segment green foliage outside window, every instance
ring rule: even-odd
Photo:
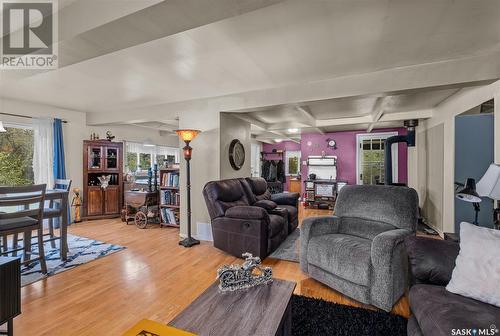
[[[33,130],[29,129],[7,127],[5,133],[0,133],[0,185],[21,185],[32,184],[34,181],[34,177],[32,164],[33,156],[33,146],[34,142],[33,137]]]
[[[139,164],[141,169],[144,170],[148,170],[151,166],[151,154],[140,153],[139,156]]]
[[[288,174],[290,175],[294,175],[298,174],[299,160],[299,158],[297,157],[289,157],[288,160]]]
[[[137,153],[129,152],[127,152],[126,155],[126,164],[130,172],[136,172],[137,170]]]

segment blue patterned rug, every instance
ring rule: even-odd
[[[68,245],[69,249],[66,262],[60,259],[59,246],[59,240],[55,241],[56,245],[55,249],[51,248],[50,243],[45,243],[45,258],[47,263],[48,275],[45,275],[40,272],[40,265],[39,261],[23,266],[21,270],[21,285],[24,286],[55,274],[60,273],[78,266],[106,256],[124,249],[126,247],[106,243],[96,240],[68,234]],[[37,245],[33,245],[33,253],[38,251]]]

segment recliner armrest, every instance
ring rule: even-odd
[[[297,207],[300,195],[301,194],[292,192],[293,193],[284,193],[272,194],[271,196],[271,200],[277,204],[280,205],[288,205]]]
[[[238,219],[261,219],[269,221],[269,217],[267,211],[262,208],[254,206],[235,206],[226,210],[225,217],[233,218]]]
[[[319,217],[310,217],[303,220],[300,229],[300,266],[303,271],[307,273],[308,271],[308,264],[307,253],[308,249],[309,241],[313,236],[318,236],[328,234],[337,233],[339,229],[340,218],[333,216],[321,216]]]
[[[274,202],[269,200],[261,200],[254,203],[253,206],[256,206],[264,209],[268,211],[271,210],[275,209],[277,206],[278,205]]]
[[[406,250],[409,258],[410,269],[412,278],[412,284],[423,283],[443,286],[447,285],[451,278],[452,272],[455,266],[455,261],[459,253],[460,248],[458,243],[450,241],[446,241],[424,237],[407,237],[405,241]]]
[[[393,303],[397,301],[407,287],[407,260],[403,242],[406,237],[415,233],[407,229],[395,229],[380,233],[372,239],[371,250],[371,259],[372,265],[371,286],[370,291],[372,304],[387,311],[390,311]]]

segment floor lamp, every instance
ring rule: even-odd
[[[480,202],[482,201],[480,197],[476,191],[476,184],[474,178],[467,178],[464,188],[457,193],[456,196],[459,199],[466,202],[472,203],[474,208],[475,215],[473,224],[478,225],[478,216],[480,209]]]
[[[184,158],[186,161],[186,171],[187,191],[186,195],[187,203],[187,219],[188,237],[180,241],[179,240],[179,245],[186,247],[191,247],[194,245],[200,244],[200,241],[195,239],[191,237],[191,193],[190,170],[190,162],[192,154],[192,147],[190,147],[190,143],[200,132],[199,130],[187,129],[181,129],[174,131],[179,135],[180,139],[184,141],[185,145],[183,148]]]

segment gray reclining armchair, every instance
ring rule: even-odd
[[[363,303],[370,304],[387,311],[391,310],[393,305],[404,293],[407,283],[407,262],[403,242],[406,237],[415,233],[418,216],[418,195],[414,189],[397,186],[346,186],[340,191],[335,208],[335,216],[306,218],[301,225],[301,246],[300,263],[301,269],[313,278],[346,295]]]

